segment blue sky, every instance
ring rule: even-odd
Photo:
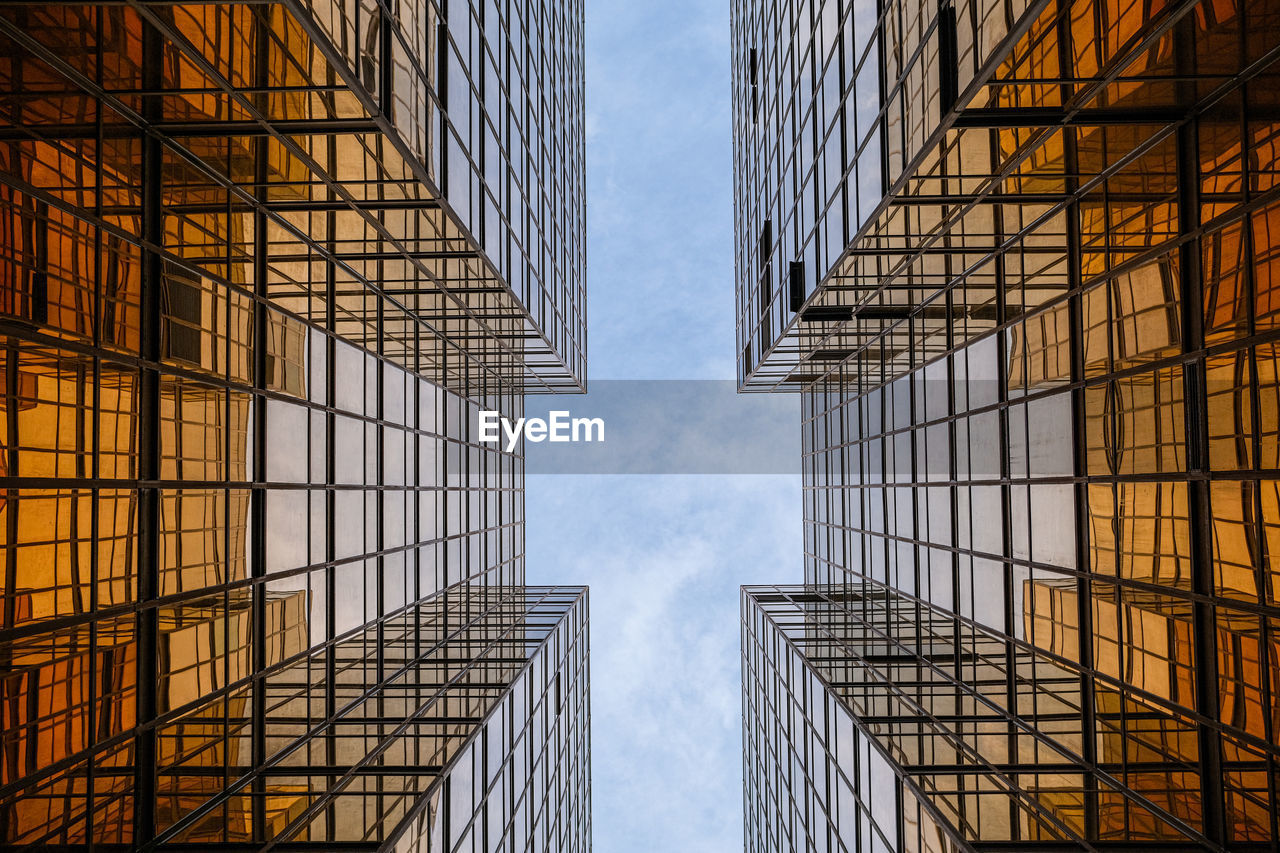
[[[594,847],[603,853],[742,850],[738,585],[746,583],[799,581],[801,574],[801,501],[798,475],[536,475],[526,478],[528,581],[590,584]],[[732,210],[728,7],[724,0],[592,0],[587,5],[588,318],[590,379],[732,379],[734,375]],[[752,405],[775,406],[757,395],[742,396],[743,417],[751,417]],[[799,442],[798,403],[794,408],[797,453]]]

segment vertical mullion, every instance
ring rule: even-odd
[[[1227,835],[1220,735],[1211,722],[1219,719],[1217,641],[1213,600],[1215,589],[1212,555],[1213,536],[1208,476],[1211,472],[1207,437],[1207,402],[1205,382],[1203,289],[1200,239],[1184,239],[1179,247],[1179,277],[1184,365],[1185,436],[1192,571],[1192,590],[1196,597],[1192,604],[1192,657],[1195,686],[1194,709],[1200,717],[1196,724],[1200,759],[1200,791],[1203,819],[1202,832],[1212,843],[1223,844]],[[1200,224],[1198,123],[1193,119],[1181,124],[1176,131],[1178,231],[1183,235],[1194,234]],[[1187,16],[1174,28],[1174,66],[1181,73],[1194,63],[1194,20]],[[1195,83],[1178,82],[1180,94],[1195,94],[1185,91]]]
[[[264,392],[267,386],[268,323],[267,300],[268,250],[266,215],[269,135],[253,139],[254,173],[254,282],[254,296],[251,333],[253,390],[251,405],[253,444],[249,451],[253,462],[250,510],[249,574],[251,581],[252,628],[251,743],[252,778],[251,793],[252,836],[257,842],[266,841],[265,781],[261,771],[266,759],[266,684],[263,673],[266,668],[266,612],[265,555],[267,423]],[[262,18],[264,12],[255,9],[250,19],[256,51],[254,69],[259,99],[265,99],[270,79],[270,23]],[[258,106],[266,113],[266,103]]]
[[[100,716],[98,712],[99,692],[103,686],[97,667],[100,627],[97,615],[99,605],[97,581],[101,564],[99,550],[101,489],[98,484],[101,473],[101,381],[103,370],[102,358],[95,356],[92,360],[91,434],[94,438],[88,474],[94,483],[90,490],[90,537],[95,546],[90,550],[89,561],[90,578],[89,609],[94,616],[88,624],[88,658],[95,664],[88,667],[87,692],[92,701],[87,703],[86,720],[87,742],[93,755]],[[92,342],[99,350],[104,344],[102,285],[104,278],[104,242],[101,224],[103,217],[103,162],[99,159],[93,165],[94,230],[93,267],[94,281],[99,284],[93,288]],[[86,837],[95,838],[96,761],[91,757],[86,772]],[[103,14],[101,10],[95,15],[94,50],[95,83],[101,87],[104,79]],[[105,125],[101,105],[94,110],[95,143],[98,151],[103,150]],[[17,412],[16,400],[9,398],[7,411]],[[117,492],[113,497],[113,505],[118,498]],[[118,415],[120,404],[118,400],[116,406]]]
[[[1083,383],[1085,378],[1082,251],[1079,199],[1080,173],[1077,130],[1062,128],[1064,194],[1069,197],[1065,209],[1069,343],[1071,395],[1071,441],[1075,526],[1076,608],[1079,672],[1081,727],[1081,754],[1086,766],[1083,776],[1084,840],[1091,843],[1099,838],[1099,810],[1097,770],[1097,734],[1093,619],[1093,585],[1090,577],[1091,565],[1088,492],[1087,405]],[[1060,77],[1065,81],[1074,79],[1074,40],[1067,10],[1059,12],[1055,28]],[[1072,97],[1073,85],[1065,82],[1059,87],[1062,103],[1068,103]]]
[[[137,734],[135,739],[134,842],[143,844],[154,838],[158,751],[154,723],[158,710],[158,612],[153,603],[158,594],[159,500],[157,485],[160,455],[159,363],[161,351],[163,282],[163,264],[160,252],[164,242],[163,205],[163,151],[157,138],[146,134],[142,140],[142,231],[148,245],[143,252],[140,300],[140,345],[142,364],[139,376],[139,506],[137,651]],[[142,39],[144,92],[143,113],[147,122],[159,121],[162,107],[159,94],[162,84],[163,43],[156,27],[142,21]]]
[[[1005,703],[1011,714],[1017,712],[1016,663],[1016,650],[1011,638],[1014,634],[1012,559],[1013,555],[1012,516],[1013,489],[1011,483],[1009,408],[1008,335],[1006,324],[1009,317],[1005,255],[1001,250],[993,260],[997,319],[997,330],[995,334],[997,413],[1001,504],[1002,576],[1004,608],[1003,634],[1005,677]],[[995,205],[992,211],[994,244],[998,246],[1005,242],[1005,226],[1002,207]],[[1018,840],[1020,826],[1017,799],[1010,797],[1008,818],[1013,840]],[[1017,734],[1011,728],[1007,736],[1007,747],[1011,756],[1018,755]],[[996,173],[998,164],[992,162],[992,171]],[[1026,429],[1024,408],[1023,434]]]
[[[1081,752],[1088,769],[1084,777],[1084,833],[1086,841],[1096,840],[1099,832],[1097,765],[1097,734],[1093,619],[1093,594],[1089,520],[1087,432],[1087,403],[1084,384],[1085,368],[1080,216],[1078,199],[1073,198],[1067,205],[1066,226],[1069,298],[1067,304],[1069,329],[1072,435],[1071,443],[1073,474],[1076,479],[1073,488],[1076,540],[1075,558],[1077,571],[1075,586],[1078,645],[1076,652],[1080,664]],[[1064,129],[1064,156],[1068,194],[1076,194],[1078,166],[1075,134]]]
[[[383,467],[386,433],[384,396],[385,388],[385,336],[383,332],[386,316],[386,300],[377,295],[375,303],[376,328],[378,332],[375,344],[376,356],[373,383],[375,402],[373,415],[376,419],[373,449],[372,483],[366,483],[366,489],[371,485],[375,488],[373,545],[377,555],[373,562],[377,574],[375,628],[376,647],[374,651],[377,684],[383,684],[386,677],[386,638],[387,622],[385,557],[382,552],[385,546],[383,534],[385,505],[385,472]],[[379,690],[374,704],[380,723],[387,719],[386,690]],[[374,783],[378,802],[382,802],[386,780],[379,775]],[[385,262],[380,259],[376,263],[377,279],[380,283],[385,281]],[[390,20],[384,13],[383,17],[387,45],[390,46]],[[385,198],[385,181],[379,180],[376,190],[380,199]],[[381,209],[378,213],[379,224],[385,228],[386,211]],[[365,548],[369,546],[369,531],[366,530]],[[384,67],[390,64],[384,54]],[[366,490],[364,497],[367,503],[368,494]],[[366,561],[365,572],[370,570]],[[379,725],[379,736],[383,730]]]
[[[337,243],[335,235],[337,227],[337,212],[331,209],[326,215],[326,241],[325,280],[326,302],[325,333],[323,337],[325,368],[325,471],[324,475],[325,527],[324,580],[326,592],[324,672],[323,685],[324,718],[331,721],[336,713],[337,648],[334,640],[336,635],[337,589],[335,561],[336,553],[336,386],[337,274],[336,263]],[[328,728],[323,735],[326,765],[336,766],[336,744],[332,729]],[[333,836],[336,826],[336,811],[332,804],[326,811],[326,826],[329,837]],[[330,136],[327,141],[328,160],[331,165],[337,162],[336,137]],[[327,201],[335,201],[335,195],[331,184],[326,189]],[[336,777],[329,777],[329,785],[336,781]]]
[[[1267,575],[1262,555],[1266,545],[1262,498],[1263,481],[1255,475],[1251,480],[1250,502],[1254,513],[1252,535],[1256,544],[1252,551],[1256,556],[1255,580],[1260,601],[1266,602],[1269,594]],[[1251,388],[1252,469],[1261,469],[1263,452],[1261,407],[1262,397],[1258,368],[1258,346],[1251,346],[1249,352]],[[1241,269],[1246,305],[1257,306],[1257,280],[1253,260],[1256,252],[1252,224],[1254,213],[1250,212],[1241,220]],[[1268,798],[1272,806],[1269,829],[1272,839],[1280,838],[1280,778],[1277,772],[1277,757],[1273,754],[1265,757]],[[1272,677],[1272,669],[1264,664],[1261,668],[1261,694],[1264,708],[1274,707],[1273,697],[1278,685]],[[1238,131],[1242,140],[1249,139],[1248,109],[1250,90],[1260,84],[1253,82],[1241,86],[1241,116]],[[1247,210],[1255,194],[1251,192],[1252,176],[1251,159],[1242,156],[1242,198]],[[1264,615],[1258,618],[1260,624],[1259,649],[1266,650],[1272,647],[1274,633],[1273,620]],[[1263,714],[1264,736],[1268,743],[1277,743],[1274,715]],[[1256,310],[1249,310],[1247,334],[1252,338],[1257,332]],[[1240,28],[1240,55],[1245,55],[1245,29]]]

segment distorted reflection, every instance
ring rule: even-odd
[[[1276,344],[1280,246],[1280,126],[1275,117],[1280,9],[1272,2],[1125,3],[1068,0],[1009,9],[977,0],[941,7],[889,2],[877,24],[856,4],[815,3],[812,19],[774,15],[768,2],[734,3],[738,204],[739,378],[743,388],[802,391],[806,522],[805,586],[748,588],[744,596],[744,686],[748,849],[946,851],[1043,842],[1078,851],[1106,843],[1211,850],[1275,843],[1280,719],[1280,609],[1276,564],[1280,503],[1274,475],[1280,426]],[[862,204],[868,171],[874,178],[873,204]]]
[[[498,11],[428,2],[400,9],[319,0],[313,3],[6,4],[0,11],[0,376],[0,520],[5,528],[3,609],[0,628],[0,844],[23,847],[182,844],[243,849],[338,842],[403,850],[452,849],[478,836],[525,850],[531,837],[564,850],[587,843],[586,591],[523,585],[523,460],[470,435],[479,408],[519,412],[525,390],[579,388],[585,380],[581,4]],[[496,81],[497,55],[513,78],[500,94]]]

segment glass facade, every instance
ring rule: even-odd
[[[522,411],[524,393],[585,388],[582,6],[579,2],[307,2],[5,4],[0,14],[0,334],[4,346],[0,516],[5,528],[3,612],[0,616],[0,844],[27,847],[354,850],[585,850],[590,848],[586,590],[524,586],[523,456],[477,439],[478,410]]]
[[[744,688],[748,850],[1275,850],[1280,840],[1280,573],[1272,553],[1280,526],[1280,352],[1276,310],[1280,265],[1280,6],[1270,0],[1211,2],[740,2],[734,5],[735,172],[737,181],[739,377],[743,390],[795,390],[802,394],[805,549],[803,585],[744,591]]]

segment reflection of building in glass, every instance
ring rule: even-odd
[[[1026,4],[883,2],[784,4],[737,0],[733,14],[740,380],[743,389],[802,392],[806,525],[804,586],[748,589],[744,594],[744,683],[748,850],[1101,850],[1131,844],[1154,850],[1272,850],[1280,837],[1280,573],[1272,556],[1280,540],[1280,196],[1280,6],[1270,0],[1132,4],[1095,0],[1048,0]]]
[[[477,441],[473,424],[480,408],[519,412],[524,393],[584,387],[582,4],[362,4],[288,1],[275,3],[7,4],[0,12],[0,373],[0,522],[4,522],[4,592],[0,628],[0,844],[31,847],[189,844],[207,848],[471,849],[583,850],[589,848],[585,590],[523,586],[523,457]]]

